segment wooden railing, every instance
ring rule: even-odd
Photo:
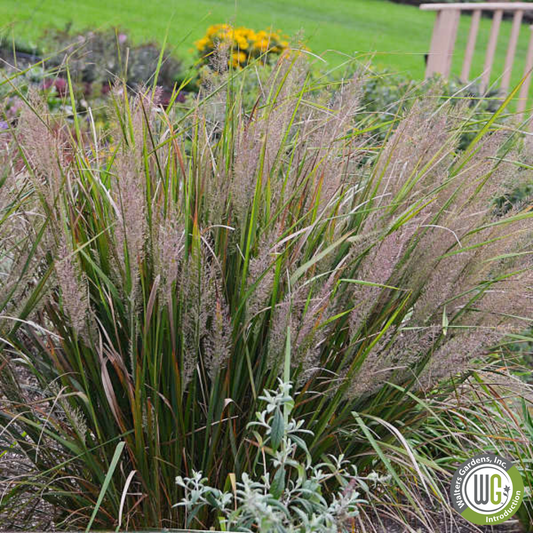
[[[461,12],[471,12],[471,23],[461,71],[461,79],[465,82],[470,81],[470,73],[482,12],[492,12],[492,25],[485,55],[484,67],[481,76],[481,84],[483,91],[489,87],[501,22],[504,12],[513,13],[513,21],[505,59],[504,70],[501,74],[500,83],[501,90],[505,93],[509,90],[512,71],[524,12],[533,12],[533,3],[517,2],[489,2],[485,3],[457,3],[421,4],[420,9],[427,11],[436,11],[436,18],[426,70],[426,78],[438,73],[449,78]],[[525,110],[533,65],[533,26],[529,26],[530,35],[524,70],[524,77],[528,76],[520,89],[519,99],[517,109],[521,113]]]

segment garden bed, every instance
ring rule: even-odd
[[[13,517],[10,527],[82,530],[175,530],[179,527],[301,532],[367,531],[514,531],[518,523],[487,529],[471,527],[455,515],[448,502],[449,481],[458,464],[482,451],[513,457],[530,491],[533,438],[531,387],[521,380],[521,350],[530,345],[528,306],[533,278],[530,196],[532,153],[520,126],[504,113],[507,102],[490,109],[484,100],[449,98],[450,90],[437,83],[382,86],[368,66],[336,77],[311,70],[303,46],[290,47],[280,34],[216,24],[198,43],[198,93],[179,102],[181,85],[174,83],[165,101],[155,80],[177,82],[173,69],[164,72],[165,53],[141,47],[126,67],[117,31],[118,53],[107,51],[108,35],[93,41],[109,72],[73,53],[71,74],[51,61],[37,80],[15,70],[5,100],[0,149],[0,444],[2,511]],[[533,512],[530,492],[517,517],[526,528]]]

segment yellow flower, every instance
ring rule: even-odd
[[[195,44],[198,50],[201,51],[205,50],[210,44],[211,42],[209,38],[205,37],[203,37],[203,38],[195,42]]]
[[[241,37],[237,39],[237,44],[239,49],[240,48],[242,50],[246,50],[249,46],[248,40],[245,38]]]
[[[210,36],[217,34],[220,31],[226,30],[230,27],[226,24],[217,24],[209,27],[207,31],[207,35]]]
[[[262,52],[266,52],[268,49],[270,44],[268,39],[264,38],[263,39],[256,41],[255,46],[257,48]]]
[[[243,52],[233,52],[231,57],[232,59],[232,64],[234,67],[238,67],[242,64],[246,62],[247,58],[246,54]]]
[[[201,39],[195,42],[196,47],[202,56],[209,51],[213,50],[218,42],[222,42],[227,47],[233,51],[228,63],[236,68],[245,64],[254,53],[282,54],[284,50],[288,48],[288,43],[285,36],[278,30],[274,31],[273,28],[257,31],[242,26],[235,28],[228,24],[215,24],[207,28],[205,36]]]

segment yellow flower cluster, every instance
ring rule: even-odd
[[[244,66],[252,59],[262,56],[278,55],[288,48],[288,42],[285,36],[281,35],[279,31],[267,30],[256,31],[245,27],[234,28],[228,24],[217,24],[209,27],[204,37],[195,43],[197,49],[202,57],[207,57],[216,47],[219,43],[227,46],[230,50],[230,63],[235,68]]]

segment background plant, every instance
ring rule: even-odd
[[[69,26],[63,30],[47,31],[43,38],[43,48],[53,55],[46,63],[55,68],[68,62],[72,78],[88,84],[112,85],[117,78],[126,79],[129,85],[133,88],[153,83],[157,71],[157,82],[167,90],[172,90],[176,79],[181,73],[181,62],[167,51],[162,53],[161,46],[151,42],[133,43],[127,33],[119,28],[111,28],[104,30],[73,34]]]
[[[63,116],[73,122],[73,106],[80,117],[78,125],[83,132],[89,129],[87,114],[90,107],[96,130],[107,128],[110,115],[107,97],[113,85],[119,80],[125,80],[127,89],[131,91],[150,85],[157,84],[158,100],[161,105],[169,105],[175,86],[180,89],[187,83],[188,75],[173,54],[162,51],[161,47],[151,42],[131,43],[127,34],[117,28],[73,34],[69,26],[62,30],[48,30],[40,40],[41,48],[29,54],[19,43],[4,39],[0,40],[0,59],[4,60],[0,73],[0,96],[2,100],[2,122],[15,124],[29,92],[38,92],[46,102],[50,111]],[[184,103],[186,91],[180,90],[175,99],[180,103]]]
[[[0,416],[4,446],[31,465],[27,476],[3,479],[2,508],[16,510],[22,494],[44,497],[63,513],[62,527],[80,527],[94,518],[93,527],[181,527],[186,521],[184,509],[172,506],[184,496],[174,477],[201,470],[211,486],[222,489],[231,474],[241,482],[254,468],[257,455],[247,438],[247,425],[255,419],[260,391],[273,388],[282,372],[287,342],[291,347],[290,379],[298,384],[293,416],[305,424],[304,442],[315,464],[328,454],[342,455],[364,476],[379,466],[395,480],[378,495],[401,515],[407,509],[424,527],[434,528],[434,517],[425,511],[424,494],[445,503],[443,483],[447,470],[438,454],[426,458],[409,444],[433,413],[432,404],[453,398],[458,385],[490,354],[500,354],[499,344],[507,334],[524,330],[531,285],[531,212],[518,208],[496,215],[492,202],[513,172],[520,140],[516,133],[496,129],[502,108],[487,121],[465,151],[457,148],[464,130],[471,127],[472,109],[431,97],[419,100],[394,121],[384,142],[353,122],[361,110],[362,77],[355,76],[330,93],[312,82],[299,55],[284,54],[257,95],[257,103],[249,113],[241,108],[243,77],[255,74],[251,68],[220,73],[219,85],[208,87],[190,112],[173,119],[173,105],[163,112],[152,90],[131,99],[124,86],[111,94],[115,118],[110,134],[117,145],[110,158],[106,138],[79,135],[80,118],[74,111],[72,124],[50,115],[41,101],[30,97],[15,129],[4,138],[1,189],[1,277],[2,401]],[[202,526],[213,524],[213,515],[200,516]],[[31,377],[21,381],[22,368]]]
[[[221,46],[229,48],[229,63],[235,68],[243,67],[255,59],[261,58],[264,63],[275,61],[277,56],[289,48],[288,37],[271,29],[257,31],[244,27],[235,28],[228,24],[215,24],[208,28],[204,37],[194,43],[202,59],[207,59]]]

